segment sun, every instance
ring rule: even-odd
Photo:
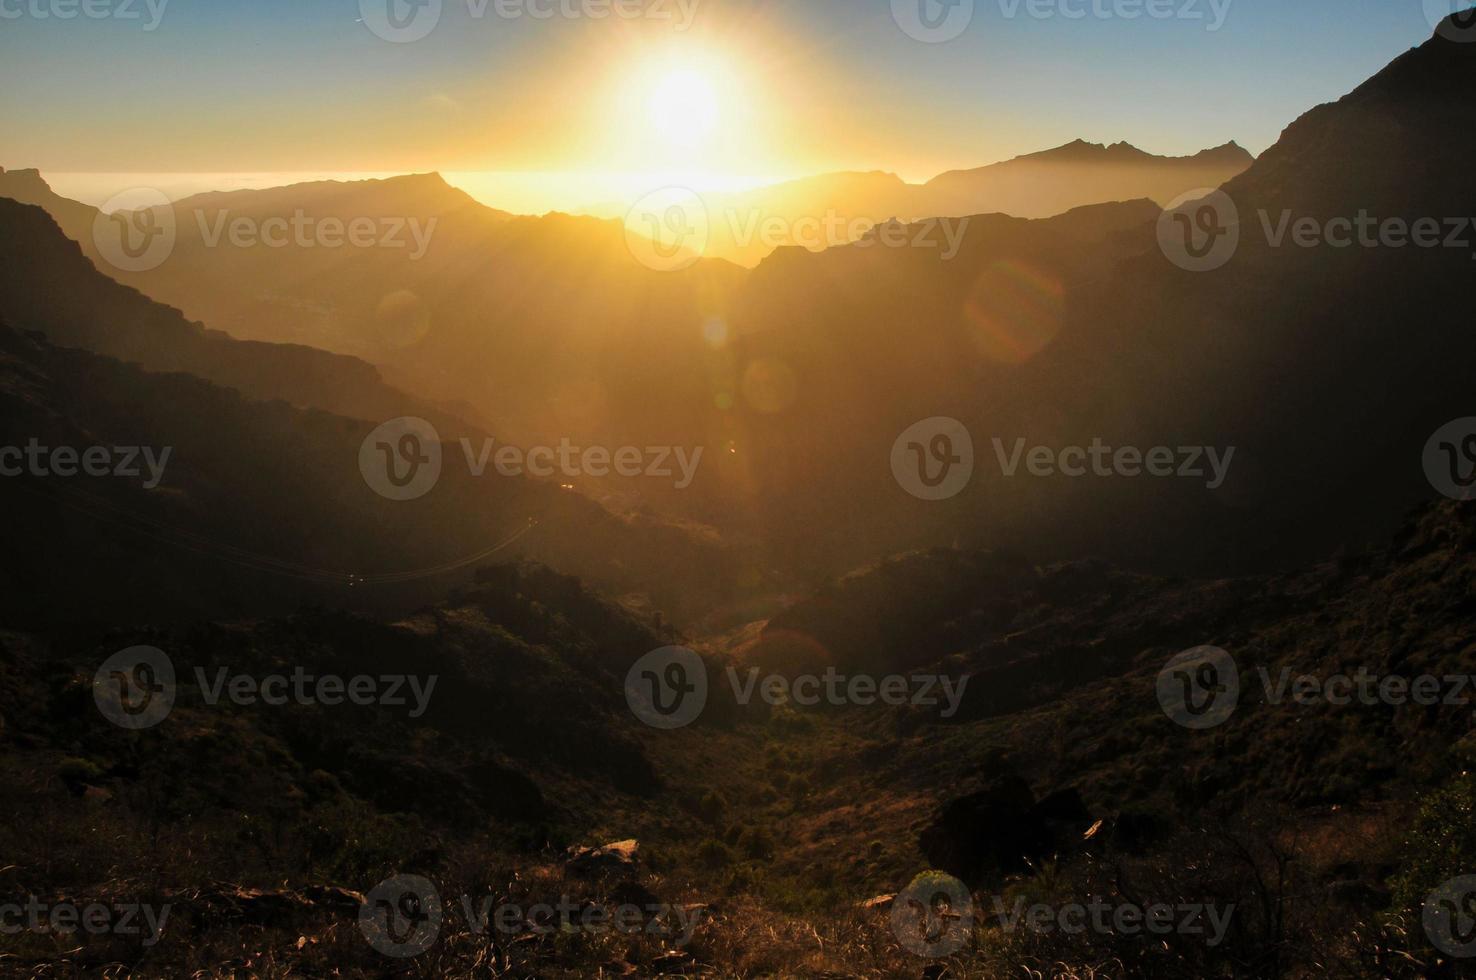
[[[710,143],[722,120],[721,101],[717,87],[712,78],[698,68],[681,67],[667,70],[653,79],[647,101],[647,116],[654,135],[669,145],[689,150],[701,149]]]
[[[600,134],[600,146],[592,155],[606,174],[617,174],[628,180],[635,199],[663,186],[710,189],[740,182],[745,173],[763,174],[753,162],[766,148],[766,131],[761,124],[762,92],[744,70],[743,61],[731,52],[715,47],[693,47],[625,53],[612,63],[612,74],[619,72],[607,89],[611,100],[593,104],[590,130]]]

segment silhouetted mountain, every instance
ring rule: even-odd
[[[1165,207],[1187,192],[1217,187],[1249,168],[1256,158],[1233,142],[1186,157],[1155,156],[1123,142],[1105,146],[1079,140],[1054,149],[1026,155],[986,167],[942,174],[925,184],[920,194],[925,213],[964,214],[996,209],[1020,217],[1045,217],[1087,204],[1145,198]]]
[[[77,243],[58,233],[57,223],[38,207],[28,207],[0,197],[0,312],[15,329],[42,331],[57,346],[81,348],[138,364],[149,371],[189,373],[258,399],[281,399],[291,404],[377,422],[408,415],[423,417],[449,432],[469,428],[449,414],[385,385],[376,369],[363,361],[306,347],[241,341],[187,320],[182,314],[98,273]]]
[[[903,497],[886,462],[894,438],[920,419],[943,415],[972,420],[1009,377],[1050,347],[1070,324],[1070,289],[1111,275],[1117,261],[1151,247],[1157,205],[1143,201],[1083,208],[1052,219],[1029,220],[991,214],[971,217],[958,255],[946,260],[938,249],[847,246],[822,253],[783,249],[754,271],[733,317],[742,359],[793,381],[782,401],[745,405],[747,467],[767,539],[791,561],[814,565],[813,572],[834,570],[834,561],[855,563],[929,537],[924,528],[953,526],[968,542],[975,528],[956,501],[928,504]],[[994,456],[985,433],[975,426],[975,452],[981,472]],[[909,242],[926,229],[910,225],[895,240]]]
[[[1050,217],[1083,206],[1145,198],[1165,207],[1187,192],[1217,187],[1245,170],[1255,159],[1234,142],[1187,157],[1154,156],[1122,142],[1111,146],[1078,142],[980,168],[948,172],[920,185],[907,183],[894,174],[879,172],[842,172],[797,179],[742,192],[701,194],[707,232],[702,254],[754,267],[777,248],[796,245],[814,250],[846,244],[861,237],[867,228],[894,219],[908,223],[928,218],[997,213],[1026,218]],[[624,215],[624,206],[612,205],[593,210],[610,218]]]
[[[1379,539],[1405,507],[1432,496],[1420,455],[1437,427],[1469,414],[1462,372],[1476,350],[1461,313],[1472,248],[1305,247],[1268,240],[1288,208],[1292,218],[1333,216],[1447,220],[1476,211],[1464,163],[1476,129],[1476,47],[1436,37],[1342,101],[1298,120],[1274,149],[1225,189],[1239,207],[1240,247],[1223,267],[1196,274],[1171,263],[1150,222],[1111,237],[1112,248],[1082,251],[1070,261],[1023,246],[961,253],[952,263],[931,263],[916,250],[781,252],[755,271],[739,331],[796,371],[799,395],[791,412],[776,414],[757,441],[771,541],[805,541],[812,557],[846,552],[855,563],[881,551],[959,541],[1053,557],[1098,553],[1160,569],[1208,571],[1273,563]],[[966,492],[946,502],[916,501],[900,491],[885,464],[892,440],[913,422],[935,416],[958,418],[972,434],[976,474]],[[1200,448],[1201,478],[1004,475],[1021,439],[1026,451],[1075,447]],[[1211,490],[1204,449],[1235,453],[1223,484]],[[1002,219],[970,227],[970,240]]]
[[[0,169],[0,197],[40,207],[47,211],[69,237],[90,247],[93,222],[98,212],[92,207],[56,194],[36,169],[10,170]]]
[[[5,466],[20,471],[0,481],[10,525],[11,558],[4,569],[4,619],[15,625],[155,621],[215,615],[247,616],[289,611],[311,601],[376,610],[397,609],[438,596],[492,556],[531,556],[586,576],[616,593],[643,592],[678,613],[692,600],[706,613],[702,584],[729,580],[731,563],[715,540],[653,519],[623,520],[556,484],[498,475],[472,476],[456,443],[443,447],[444,468],[432,493],[420,500],[399,503],[377,495],[360,471],[360,448],[376,425],[271,401],[263,403],[183,374],[153,374],[89,352],[63,350],[5,327],[0,364],[0,446],[42,451],[42,471],[8,457]],[[113,448],[106,474],[87,474],[76,463],[91,447]],[[51,449],[69,449],[74,461],[53,468]],[[139,450],[146,446],[158,465],[153,473]]]

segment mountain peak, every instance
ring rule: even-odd
[[[28,191],[32,193],[50,193],[51,189],[43,178],[39,169],[32,168],[7,170],[0,166],[0,183],[12,189]]]

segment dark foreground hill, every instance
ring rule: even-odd
[[[870,567],[727,640],[705,642],[713,701],[695,725],[674,732],[643,728],[627,710],[620,688],[635,658],[676,638],[536,566],[499,566],[444,603],[388,623],[318,611],[284,619],[48,639],[9,633],[0,648],[6,777],[15,811],[5,823],[6,887],[19,895],[167,902],[175,913],[158,943],[88,941],[65,953],[30,935],[12,963],[63,962],[84,972],[112,962],[143,975],[238,969],[372,976],[405,965],[447,976],[479,976],[477,963],[558,978],[610,973],[722,976],[999,976],[1026,969],[1056,976],[1299,976],[1312,966],[1345,977],[1461,975],[1420,926],[1420,905],[1435,886],[1473,868],[1470,690],[1446,701],[1450,680],[1476,672],[1466,626],[1476,569],[1469,507],[1452,503],[1415,514],[1390,547],[1282,575],[1213,581],[1156,580],[1091,561],[1047,566],[976,552],[917,553]],[[938,703],[732,706],[726,665],[742,677],[768,645],[802,636],[843,676],[945,677],[961,695],[946,713]],[[220,672],[255,677],[306,673],[439,678],[424,700],[362,707],[211,703],[204,695]],[[179,680],[173,711],[154,728],[125,733],[101,718],[89,687],[102,659],[136,643],[167,651]],[[407,963],[377,952],[357,926],[363,897],[389,874],[422,875],[445,901],[445,917],[426,951]],[[908,948],[888,913],[890,897],[929,867],[966,881],[973,905],[961,945],[929,959]],[[1162,698],[1160,676],[1175,654],[1210,643],[1238,665],[1239,702],[1212,727],[1187,728]],[[1059,908],[1095,900],[1115,906],[1199,908],[1216,932],[1038,931],[1009,916],[1019,904]],[[1273,697],[1280,675],[1318,677],[1441,678],[1438,701]],[[635,936],[552,928],[531,906],[563,900],[574,908],[650,907]],[[911,647],[854,648],[844,637],[857,616],[897,635],[930,621]],[[478,932],[467,913],[483,901],[514,909],[504,929]],[[565,845],[622,844],[571,859]],[[936,582],[973,582],[939,597]],[[44,829],[20,814],[47,812]]]

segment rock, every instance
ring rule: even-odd
[[[638,841],[632,839],[612,843],[596,848],[572,848],[564,869],[570,873],[583,876],[612,873],[634,874],[637,865]]]
[[[1083,836],[1095,821],[1075,789],[1063,789],[1036,802],[1027,783],[1010,771],[997,771],[988,778],[982,791],[946,803],[920,837],[919,844],[932,865],[972,885],[997,880],[1000,876],[1028,871],[1031,863],[1082,845]]]
[[[895,894],[886,894],[877,896],[859,903],[857,907],[865,911],[886,911],[891,908],[895,899]]]

